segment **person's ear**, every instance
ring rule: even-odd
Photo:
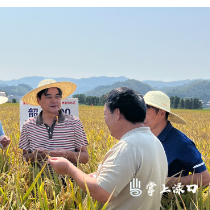
[[[37,97],[37,102],[40,106],[40,99],[41,98]]]
[[[118,107],[116,110],[115,108],[115,114],[116,120],[119,120],[121,117],[121,113]]]
[[[159,110],[160,113],[159,114],[161,118],[161,119],[165,119],[166,111],[162,110]]]

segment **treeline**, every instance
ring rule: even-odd
[[[186,98],[186,99],[178,97],[179,96],[172,96],[170,97],[170,101],[171,105],[170,103],[171,108],[178,109],[203,109],[203,105],[201,100],[198,99],[200,98]]]
[[[178,97],[179,96],[172,96],[171,95],[170,100],[171,105],[170,103],[171,108],[176,109],[203,109],[203,105],[201,100],[198,99],[200,98],[186,98],[186,99]],[[78,98],[79,103],[82,104],[99,106],[103,106],[105,104],[107,97],[106,95],[102,95],[101,97],[93,96],[87,96],[87,97],[83,94],[76,94],[72,96],[74,98]]]
[[[79,103],[88,105],[103,106],[105,104],[107,97],[106,95],[103,95],[99,97],[93,96],[87,96],[87,97],[83,94],[76,94],[71,97],[76,98],[78,98]]]

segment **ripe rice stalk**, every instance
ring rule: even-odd
[[[100,209],[104,205],[98,202],[89,195],[81,190],[79,186],[71,182],[69,176],[65,176],[66,186],[65,188],[55,172],[51,177],[50,173],[45,173],[43,168],[33,167],[32,163],[27,163],[22,156],[22,152],[18,147],[18,143],[20,138],[19,121],[20,116],[18,104],[4,104],[0,106],[0,120],[7,136],[11,137],[11,143],[7,150],[4,151],[0,150],[0,209],[28,209],[30,210],[47,209],[51,210],[56,209],[73,209],[86,210],[87,205],[89,209]],[[99,107],[79,106],[80,118],[88,138],[89,144],[88,148],[89,160],[87,164],[78,164],[78,166],[84,173],[91,173],[97,171],[98,163],[101,163],[107,151],[119,141],[112,137],[105,123],[103,113],[103,107]],[[186,120],[187,125],[173,125],[183,132],[194,141],[196,146],[201,153],[208,169],[210,172],[210,146],[209,142],[210,136],[210,110],[173,110],[173,112],[179,115]],[[186,192],[178,196],[172,192],[162,198],[161,205],[162,210],[186,209],[193,210],[210,209],[210,198],[209,187],[199,187],[196,193]]]

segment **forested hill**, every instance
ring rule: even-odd
[[[120,87],[126,87],[131,88],[137,91],[143,95],[150,91],[154,89],[149,85],[141,82],[137,80],[131,79],[133,80],[127,80],[123,82],[115,82],[114,84],[110,85],[105,85],[99,86],[90,91],[83,93],[87,96],[96,96],[98,97],[108,93],[109,92],[114,89]]]
[[[6,92],[6,94],[11,95],[18,96],[22,96],[26,94],[28,92],[32,90],[32,87],[26,84],[20,84],[17,86],[13,85],[11,86],[3,85],[5,86],[0,86],[0,90]]]
[[[65,81],[72,82],[76,84],[77,86],[77,88],[75,92],[73,93],[76,94],[83,93],[91,90],[100,85],[110,85],[114,83],[115,82],[128,80],[128,78],[122,76],[120,77],[110,77],[103,76],[99,77],[94,77],[77,79],[69,78],[65,78],[61,77],[57,78],[51,78],[49,79],[53,79],[58,82]],[[33,89],[37,87],[40,81],[45,80],[43,79],[48,79],[50,78],[33,76],[34,77],[28,77],[20,78],[19,80],[15,80],[5,81],[0,80],[0,86],[11,86],[19,84],[25,84],[30,85]]]
[[[210,101],[210,81],[206,80],[196,80],[198,81],[194,81],[186,85],[174,87],[172,88],[167,88],[167,90],[161,89],[169,96],[177,96],[183,98],[198,98],[204,102],[205,103],[209,101]]]
[[[109,92],[113,89],[119,87],[128,87],[133,89],[139,92],[143,95],[145,95],[148,91],[155,90],[160,90],[167,94],[169,97],[172,96],[177,96],[183,98],[198,98],[204,102],[204,104],[210,101],[210,81],[208,80],[198,80],[190,82],[190,83],[179,86],[174,87],[154,88],[147,84],[136,80],[131,79],[133,80],[129,80],[117,82],[114,83],[109,85],[102,85],[97,87],[92,90],[87,92],[81,92],[83,93],[87,96],[96,96],[98,97],[108,93]],[[26,84],[19,84],[18,86],[14,85],[9,86],[7,85],[0,85],[0,91],[5,91],[8,95],[21,96],[25,95],[28,92],[32,90],[32,87]],[[89,89],[86,86],[86,91]],[[78,88],[80,87],[79,85]]]
[[[143,95],[145,95],[148,91],[155,90],[160,90],[167,94],[169,97],[172,96],[177,96],[183,98],[198,98],[204,102],[205,103],[207,103],[210,99],[210,81],[208,80],[197,80],[193,81],[188,84],[185,84],[180,86],[172,87],[168,87],[156,89],[152,88],[149,84],[143,83],[137,80],[126,80],[128,81],[121,82],[117,82],[111,85],[107,85],[99,86],[95,88],[91,91],[84,93],[86,96],[96,96],[98,97],[103,95],[109,92],[113,89],[119,87],[128,87],[133,89],[139,92]]]
[[[148,80],[140,81],[147,84],[148,84],[155,89],[159,89],[165,87],[171,87],[180,86],[185,84],[189,84],[192,80],[193,81],[195,80],[186,79],[188,80],[184,80],[174,81],[168,82],[158,81]]]

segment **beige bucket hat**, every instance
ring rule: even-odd
[[[0,104],[6,103],[8,100],[8,98],[4,96],[0,96]]]
[[[150,91],[144,95],[144,100],[146,104],[163,110],[169,112],[169,121],[174,123],[181,124],[186,124],[186,123],[182,118],[175,114],[170,111],[170,99],[167,95],[160,91]]]
[[[61,89],[62,93],[62,99],[63,99],[72,94],[76,89],[77,85],[73,83],[69,82],[56,82],[55,80],[51,79],[47,79],[43,80],[39,83],[37,88],[29,92],[25,95],[23,96],[22,101],[28,104],[37,106],[39,105],[37,101],[37,93],[44,89],[49,88],[56,87]]]

